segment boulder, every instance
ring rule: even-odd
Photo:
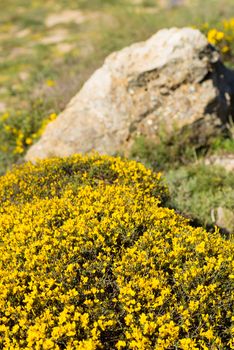
[[[119,151],[127,153],[136,135],[141,134],[148,138],[158,141],[162,133],[170,136],[187,128],[192,131],[199,130],[199,136],[208,134],[212,135],[222,128],[233,113],[234,85],[233,72],[224,67],[217,52],[207,41],[204,35],[195,29],[190,28],[176,29],[162,29],[146,41],[134,44],[110,55],[105,61],[102,67],[95,72],[56,120],[50,123],[39,141],[30,148],[26,156],[26,160],[32,160],[54,156],[66,156],[75,153],[85,153],[95,150],[103,154],[114,154]]]

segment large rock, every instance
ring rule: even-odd
[[[159,31],[147,41],[135,44],[109,56],[101,68],[96,71],[84,85],[80,92],[71,100],[64,112],[59,115],[57,119],[49,124],[40,140],[30,148],[26,156],[27,161],[52,156],[62,156],[94,150],[104,153],[113,154],[118,151],[128,151],[135,134],[142,134],[149,138],[158,140],[161,133],[171,135],[184,129],[199,130],[199,136],[213,133],[225,123],[233,112],[233,73],[223,66],[215,49],[209,45],[205,37],[197,30],[189,28],[179,29],[173,28]]]

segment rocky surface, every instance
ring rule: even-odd
[[[234,84],[233,72],[224,67],[220,61],[219,54],[208,43],[205,37],[197,30],[189,28],[178,29],[174,28],[161,30],[145,42],[137,43],[107,57],[102,67],[95,72],[56,120],[49,124],[40,140],[30,148],[26,156],[26,160],[31,160],[53,156],[64,156],[76,153],[85,153],[95,149],[101,153],[113,154],[120,150],[126,152],[131,147],[132,141],[137,134],[142,134],[149,138],[158,141],[161,134],[172,135],[188,128],[191,133],[198,133],[198,143],[208,135],[212,135],[221,129],[233,112]]]
[[[219,207],[211,211],[213,221],[215,224],[216,225],[228,233],[234,233],[234,212],[229,209],[223,207]]]
[[[231,153],[229,154],[214,155],[210,157],[205,159],[205,165],[214,165],[223,167],[226,171],[229,171],[234,172],[234,154]]]

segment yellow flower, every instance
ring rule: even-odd
[[[193,340],[189,338],[185,338],[180,340],[180,348],[183,350],[196,350],[200,349],[196,346],[196,342]]]
[[[26,138],[25,142],[27,145],[31,145],[33,141],[32,142],[32,138],[28,137],[29,138]]]
[[[54,80],[49,79],[46,81],[46,85],[49,87],[52,87],[56,85]]]
[[[217,41],[221,41],[224,37],[224,33],[220,31],[217,31],[216,38]]]
[[[127,345],[125,341],[119,340],[116,345],[117,349],[119,350],[125,347],[127,346],[125,345]]]
[[[213,45],[214,45],[223,39],[224,39],[224,33],[220,31],[219,31],[216,29],[212,29],[208,31],[207,38],[209,42]]]
[[[226,53],[230,51],[230,48],[226,45],[222,47],[221,51],[224,53]]]
[[[212,340],[214,337],[213,331],[210,329],[205,332],[201,332],[201,335],[207,338],[208,340]]]

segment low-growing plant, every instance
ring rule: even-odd
[[[166,177],[170,192],[170,206],[182,213],[189,218],[198,220],[204,226],[213,224],[212,215],[213,210],[218,207],[223,207],[234,211],[234,175],[230,172],[225,171],[223,168],[215,166],[208,166],[197,163],[178,168],[179,169],[172,169],[166,173]]]
[[[158,197],[162,203],[168,197],[168,191],[161,178],[161,173],[153,174],[151,170],[147,169],[141,164],[134,161],[125,161],[118,158],[114,158],[106,156],[100,156],[95,154],[92,156],[85,156],[77,155],[66,158],[58,158],[54,160],[48,159],[37,164],[27,163],[23,165],[15,167],[13,171],[8,173],[1,178],[0,191],[0,203],[23,203],[31,201],[36,198],[42,199],[46,198],[61,197],[66,190],[78,191],[80,187],[89,185],[95,187],[101,183],[108,184],[119,184],[129,186],[137,186],[142,190],[147,192],[151,191],[151,195]]]
[[[234,138],[226,138],[220,137],[222,138],[216,138],[211,145],[211,150],[210,148],[211,153],[215,152],[216,153],[234,153]]]
[[[130,153],[130,157],[137,160],[142,162],[146,165],[156,170],[166,170],[172,167],[177,167],[181,165],[190,163],[197,159],[198,154],[202,152],[202,147],[197,145],[191,141],[188,135],[179,135],[181,136],[167,137],[163,136],[160,140],[156,142],[147,138],[143,136],[138,136],[134,142]],[[203,145],[204,149],[207,146]]]
[[[213,235],[201,228],[193,229],[186,220],[172,210],[162,207],[162,198],[167,195],[167,190],[162,183],[160,174],[154,173],[139,163],[104,156],[94,155],[40,161],[35,166],[29,163],[19,167],[3,176],[0,185],[0,345],[1,349],[75,349],[79,350],[118,349],[164,350],[175,349],[189,350],[204,349],[234,349],[233,332],[233,272],[234,262],[232,241],[224,240],[217,230]]]
[[[0,175],[2,175],[5,171],[8,168],[15,162],[19,161],[22,156],[32,143],[40,137],[48,123],[53,120],[57,117],[56,113],[50,113],[47,117],[42,120],[40,113],[40,109],[38,105],[38,110],[31,110],[31,114],[28,112],[23,110],[16,113],[11,114],[7,112],[2,114],[0,117],[0,131],[1,135],[0,140]]]
[[[233,43],[234,39],[234,18],[227,18],[229,19],[224,19],[216,22],[215,25],[213,25],[207,22],[202,25],[200,29],[205,33],[210,44],[211,44],[219,48],[220,52],[222,55],[224,60],[232,64],[233,64],[233,57],[234,53],[233,51],[234,47]]]

